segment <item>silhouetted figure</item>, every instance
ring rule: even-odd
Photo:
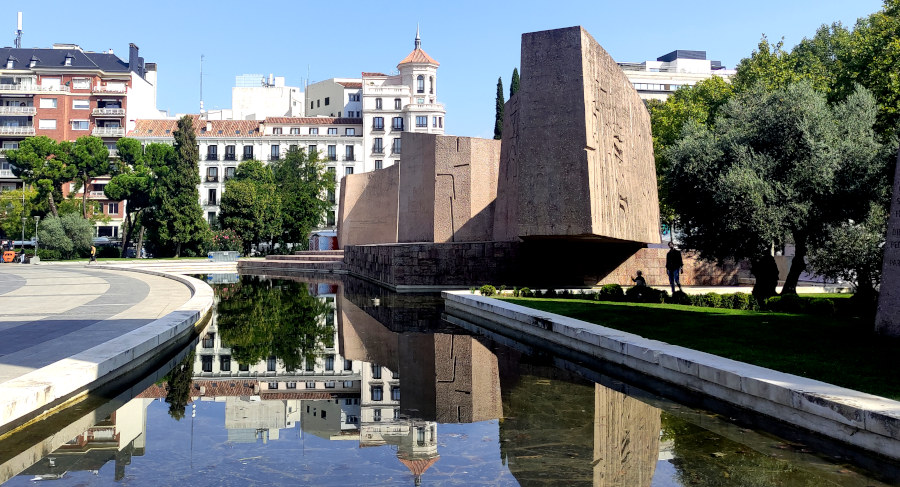
[[[672,292],[674,296],[676,283],[679,291],[683,291],[680,282],[680,274],[683,266],[683,262],[681,252],[675,248],[675,244],[670,241],[668,245],[670,249],[666,256],[666,268]]]

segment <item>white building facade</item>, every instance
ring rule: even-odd
[[[654,61],[646,61],[639,63],[617,63],[632,83],[642,99],[646,100],[655,99],[664,101],[681,86],[692,86],[701,81],[716,76],[720,77],[728,81],[737,71],[727,69],[718,61],[706,60],[706,51],[677,50],[661,56]]]

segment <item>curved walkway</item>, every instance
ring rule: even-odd
[[[181,282],[159,276],[130,272],[120,272],[92,268],[83,264],[40,266],[13,264],[0,264],[0,384],[123,335],[164,316],[187,302],[191,297],[191,290]]]

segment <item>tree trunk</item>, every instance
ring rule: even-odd
[[[48,202],[50,207],[51,213],[56,217],[58,217],[58,212],[57,207],[55,203],[52,191],[51,191],[48,198]]]
[[[805,236],[799,236],[795,235],[795,242],[796,250],[787,276],[781,293],[782,295],[793,294],[797,294],[797,285],[801,274],[806,268],[805,258],[807,254],[807,244]]]
[[[86,204],[88,188],[87,180],[85,178],[85,182],[83,184],[83,192],[82,190],[83,196],[82,206],[83,212],[83,216],[86,220],[88,218]]]
[[[179,258],[180,257],[181,243],[180,241],[176,243],[176,247],[175,258]]]
[[[120,257],[126,257],[127,248],[129,247],[130,237],[133,231],[133,225],[132,212],[127,212],[125,226],[126,224],[126,230],[124,235],[122,248],[121,252]]]
[[[143,250],[143,244],[144,228],[142,224],[140,231],[137,245],[136,254],[136,258],[141,258]]]
[[[755,284],[752,292],[758,301],[763,301],[768,298],[777,294],[776,290],[778,278],[778,269],[773,256],[767,254],[758,258],[753,260],[751,266],[751,271],[755,278]]]

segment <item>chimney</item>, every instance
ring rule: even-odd
[[[144,77],[143,68],[141,61],[138,55],[139,49],[134,43],[129,43],[129,55],[128,64],[129,70],[134,72],[143,78]]]

